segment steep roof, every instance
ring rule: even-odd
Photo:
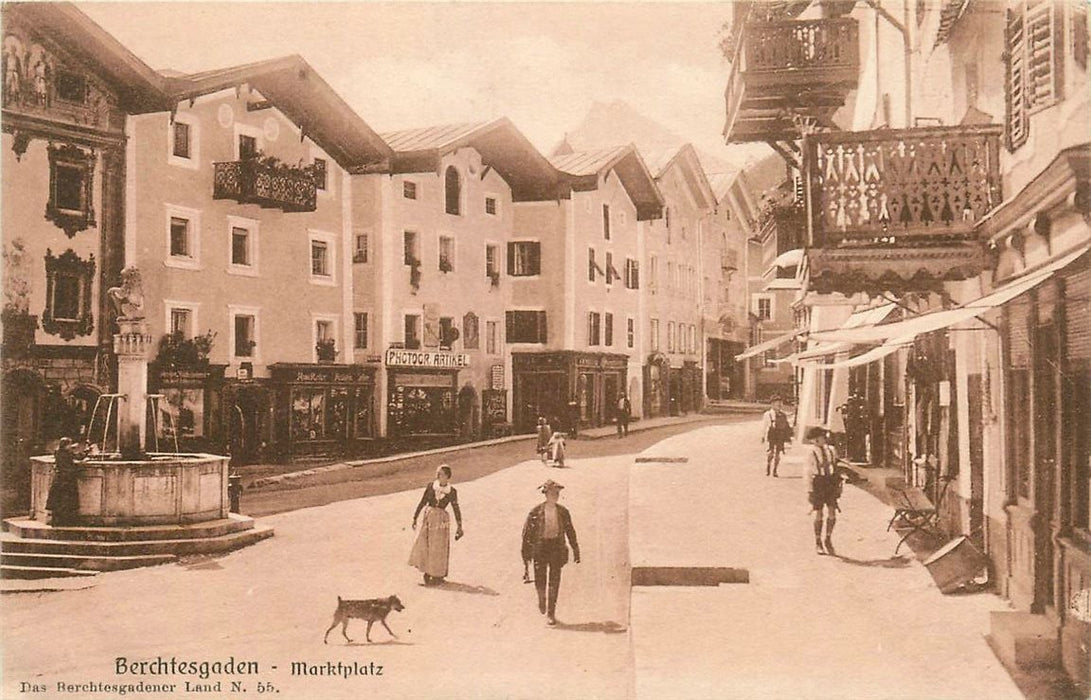
[[[598,188],[598,177],[611,170],[615,172],[636,208],[638,220],[656,219],[661,216],[663,200],[652,174],[634,145],[629,144],[624,146],[560,154],[550,158],[552,165],[559,171],[563,173],[574,191],[588,191]]]
[[[257,90],[270,104],[282,112],[339,164],[350,171],[381,163],[392,157],[393,151],[303,58],[296,54],[279,58],[181,76],[161,76],[175,102],[246,84]]]
[[[511,188],[514,201],[543,201],[564,198],[560,175],[515,125],[506,117],[484,122],[439,125],[384,133],[382,137],[393,151],[390,170],[395,173],[406,173],[435,171],[443,157],[465,147],[472,147],[480,154],[485,165],[496,170]]]
[[[680,167],[683,177],[701,207],[708,208],[715,206],[716,200],[697,153],[692,144],[686,143],[674,148],[662,150],[654,154],[654,161],[649,160],[649,166],[657,181],[661,179],[671,167]]]
[[[42,35],[53,39],[67,52],[107,81],[120,100],[120,109],[135,114],[169,110],[174,105],[163,88],[161,76],[107,32],[71,3],[35,2],[4,3],[4,15],[21,18]]]

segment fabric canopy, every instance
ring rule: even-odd
[[[881,343],[890,339],[907,337],[911,340],[918,335],[942,329],[969,320],[1006,303],[1037,286],[1091,249],[1091,244],[1084,244],[1076,250],[1021,278],[1004,285],[988,294],[957,308],[926,313],[898,322],[889,324],[812,333],[811,338],[822,341],[864,344]]]
[[[869,328],[883,322],[898,305],[889,303],[880,306],[854,311],[838,330]],[[822,357],[836,353],[852,350],[853,344],[849,342],[832,342],[820,343],[797,354],[792,357],[794,363]]]
[[[873,348],[862,354],[828,363],[817,363],[811,362],[807,363],[807,367],[817,369],[832,369],[854,367],[881,359],[910,344],[899,340],[886,343]]]
[[[793,329],[792,331],[757,344],[748,348],[742,353],[735,357],[736,360],[742,360],[776,348],[794,339],[805,332]]]
[[[804,253],[804,249],[792,249],[780,254],[772,263],[772,267],[795,267],[800,265],[803,259]]]

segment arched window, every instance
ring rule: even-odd
[[[445,208],[447,214],[460,215],[461,179],[459,173],[455,167],[450,166],[446,169],[445,178]]]

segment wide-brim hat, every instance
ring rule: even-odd
[[[804,440],[812,440],[818,437],[828,437],[828,432],[824,427],[818,426],[810,426],[806,428],[803,436]]]
[[[556,482],[551,479],[549,479],[539,486],[538,489],[544,493],[551,489],[558,490],[558,491],[566,487]]]

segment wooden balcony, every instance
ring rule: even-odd
[[[987,261],[975,226],[1001,202],[1002,194],[999,161],[1001,126],[977,126],[821,133],[804,140],[804,162],[808,176],[811,219],[809,259],[811,289],[820,292],[938,291],[946,281],[966,279],[978,275]]]
[[[804,208],[797,203],[786,203],[766,206],[760,214],[760,238],[765,245],[775,235],[775,243],[776,255],[805,246],[807,238],[806,218]]]
[[[999,162],[1000,126],[975,126],[822,133],[806,139],[804,153],[810,188],[811,214],[811,246],[822,248],[850,246],[879,247],[952,244],[974,238],[973,227],[1002,200]]]
[[[793,112],[815,117],[822,124],[830,124],[833,112],[844,103],[849,92],[857,87],[859,70],[859,33],[857,20],[850,18],[833,19],[750,22],[744,28],[732,62],[732,70],[725,93],[727,117],[724,133],[729,143],[764,141],[791,141],[798,138],[798,132],[792,121]]]
[[[316,210],[316,183],[312,174],[301,168],[275,164],[267,164],[255,159],[214,163],[214,199],[230,199],[243,203],[253,203],[265,208],[279,208],[286,212],[310,212]]]

